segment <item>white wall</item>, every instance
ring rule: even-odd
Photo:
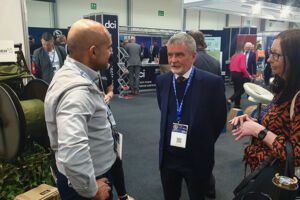
[[[200,29],[205,30],[203,29],[208,29],[221,30],[225,27],[226,19],[226,15],[222,13],[207,11],[201,11],[200,20]]]
[[[132,26],[139,27],[164,28],[167,29],[182,29],[182,19],[183,14],[182,12],[183,0],[172,0],[172,5],[170,2],[158,0],[147,1],[143,0],[132,0]],[[127,25],[127,0],[93,0],[92,2],[97,4],[97,9],[93,11],[90,7],[91,1],[77,0],[56,0],[57,8],[58,28],[66,28],[85,15],[89,14],[102,12],[116,14],[119,16],[119,25],[123,26]],[[30,27],[53,27],[53,17],[50,12],[52,8],[49,3],[35,1],[33,0],[26,0],[29,15],[28,20]],[[158,16],[158,10],[163,10],[166,16]]]
[[[154,0],[149,1],[141,0],[132,0],[132,26],[139,27],[159,28],[166,29],[177,29],[182,30],[183,8],[183,0],[174,0],[170,1]],[[164,10],[164,16],[158,16],[158,10]]]
[[[27,63],[28,67],[29,61],[29,55],[28,34],[27,29],[25,8],[22,6],[25,6],[23,0],[1,0],[0,13],[1,13],[0,22],[0,27],[2,27],[2,30],[0,32],[0,40],[10,40],[14,41],[15,45],[17,43],[22,43],[23,50]]]
[[[221,30],[225,27],[226,19],[226,15],[222,13],[209,11],[199,10],[187,9],[186,12],[186,30],[193,30],[197,29],[204,30],[210,29],[215,30]],[[199,16],[200,14],[200,18]]]
[[[172,0],[172,4],[168,1],[154,0],[150,1],[144,0],[132,0],[132,26],[139,27],[144,27],[168,29],[176,29],[181,30],[183,22],[183,0]],[[119,25],[123,26],[127,25],[127,0],[93,0],[92,2],[97,3],[97,10],[91,10],[90,5],[91,1],[77,0],[56,0],[57,6],[58,28],[66,28],[79,19],[88,14],[102,12],[116,14],[119,16]],[[209,29],[222,30],[226,22],[226,15],[222,13],[202,10],[196,10],[188,9],[186,15],[186,30],[199,29]],[[53,27],[53,20],[51,3],[30,0],[26,0],[28,15],[28,25],[31,27]],[[239,16],[230,14],[228,26],[233,27],[244,25],[245,26],[256,26],[260,32],[260,19],[256,18]],[[267,20],[266,25],[266,31],[281,31],[288,28],[288,22],[277,22]],[[165,15],[166,16],[158,16],[158,10],[163,10]]]
[[[126,25],[127,21],[127,7],[126,0],[96,0],[90,1],[78,0],[56,0],[57,4],[57,10],[58,24],[59,28],[66,28],[71,25],[76,21],[83,18],[83,15],[87,15],[93,13],[98,13],[103,12],[107,13],[116,14],[119,16],[119,25],[124,26]],[[91,7],[91,2],[98,4],[97,5],[97,10],[93,10],[89,7]]]
[[[246,17],[245,16],[243,25],[246,26],[254,26],[258,28],[259,30],[260,26],[260,19],[258,18],[250,17]]]
[[[287,30],[289,25],[289,23],[288,22],[274,21],[266,20],[265,32],[266,31],[280,31]]]
[[[228,26],[230,27],[241,26],[241,16],[235,15],[229,15],[229,19]]]
[[[199,14],[201,17],[201,11],[199,10],[187,9],[186,12],[186,30],[196,30],[200,29]]]
[[[32,0],[26,0],[27,14],[28,22],[28,26],[33,27],[47,27],[45,28],[53,27],[53,19],[51,3],[47,2],[36,1]]]

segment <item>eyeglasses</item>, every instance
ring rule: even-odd
[[[276,61],[278,61],[281,56],[283,56],[283,55],[276,53],[271,50],[270,51],[270,58],[272,55],[272,58]]]

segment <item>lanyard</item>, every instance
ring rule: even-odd
[[[267,106],[261,113],[258,117],[257,120],[260,125],[262,121],[262,119],[264,116],[268,111],[271,107],[273,103],[273,100],[272,102],[267,105]]]
[[[176,100],[176,106],[177,114],[177,118],[178,124],[181,120],[182,110],[184,98],[186,95],[189,88],[191,84],[192,78],[194,74],[195,69],[194,66],[188,79],[188,80],[187,84],[185,88],[184,94],[180,103],[179,105],[179,103],[176,90],[175,79],[175,74],[173,77],[173,88]]]
[[[112,113],[108,105],[106,104],[105,104],[107,111],[107,113],[108,119],[111,125],[111,127],[115,127],[116,125],[116,123]],[[93,81],[87,73],[80,69],[79,68],[80,75],[90,81],[94,86],[96,85],[95,81]],[[99,78],[101,82],[102,90],[103,88],[101,78]],[[98,87],[97,85],[97,89],[101,89]]]

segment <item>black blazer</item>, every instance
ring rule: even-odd
[[[186,149],[189,156],[188,158],[192,164],[190,166],[194,173],[199,173],[200,176],[207,179],[210,175],[214,165],[214,145],[226,122],[226,102],[224,84],[221,77],[201,70],[195,69],[195,73],[191,85],[191,102],[184,102],[191,104],[190,117],[191,121],[189,123],[189,130],[187,138],[187,147]],[[165,74],[158,76],[156,81],[157,87],[157,98],[159,107],[161,111],[160,133],[159,154],[159,161],[160,167],[162,167],[165,135],[167,130],[167,113],[170,90],[172,87],[172,82],[173,74],[170,72]]]
[[[249,54],[249,56],[247,62],[247,69],[250,75],[256,75],[256,66],[257,68],[256,63],[256,54],[254,52],[250,51]]]

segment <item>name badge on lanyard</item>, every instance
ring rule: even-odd
[[[175,147],[186,148],[187,135],[188,129],[188,125],[176,123],[173,123],[173,126],[171,134],[171,138],[170,145]]]

